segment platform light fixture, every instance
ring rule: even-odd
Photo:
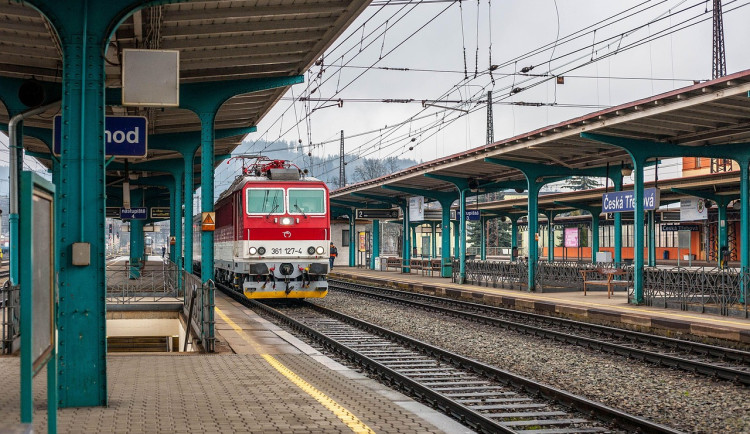
[[[628,165],[623,165],[621,168],[621,174],[623,177],[627,177],[632,175],[633,169]]]

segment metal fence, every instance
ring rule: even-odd
[[[725,269],[702,267],[644,267],[644,304],[651,306],[704,312],[728,316],[750,317],[748,305],[748,295],[750,295],[750,269]],[[535,284],[539,290],[546,291],[558,288],[580,290],[583,286],[582,270],[588,270],[587,279],[607,281],[607,273],[599,273],[594,270],[609,268],[622,270],[624,274],[613,276],[613,279],[628,282],[627,289],[631,296],[633,291],[634,269],[632,263],[597,263],[570,261],[557,261],[553,262],[539,261],[535,266]],[[482,286],[515,289],[523,289],[527,288],[528,272],[528,265],[524,260],[512,261],[491,261],[467,260],[465,264],[466,283]],[[460,264],[458,260],[453,260],[453,282],[458,282]]]
[[[18,286],[11,286],[9,279],[0,289],[0,354],[12,354],[14,347],[14,343],[20,336],[20,291]]]
[[[528,267],[526,262],[522,261],[491,261],[469,260],[465,262],[466,280],[467,283],[483,286],[499,287],[513,289],[520,289],[527,285],[528,275]],[[460,264],[458,260],[453,260],[453,283],[458,281],[459,270]]]
[[[747,297],[750,284],[750,269],[725,269],[702,267],[676,267],[672,268],[652,267],[645,267],[644,272],[644,302],[650,306],[687,310],[718,314],[728,316],[739,316],[748,317],[748,302]]]
[[[213,352],[215,343],[214,330],[214,302],[212,294],[215,288],[213,280],[202,284],[200,277],[184,272],[182,274],[182,282],[186,296],[186,300],[183,306],[183,313],[194,337],[200,341],[205,351]]]
[[[111,264],[106,267],[107,279],[107,302],[113,304],[127,304],[135,302],[148,301],[156,302],[168,298],[174,299],[182,297],[183,293],[177,282],[177,265],[170,261],[131,264],[127,262]]]

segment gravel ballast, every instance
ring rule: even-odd
[[[561,343],[432,313],[332,291],[326,298],[315,303],[416,338],[445,349],[585,397],[642,417],[688,432],[713,433],[750,433],[750,388],[697,375],[585,349],[581,347]]]

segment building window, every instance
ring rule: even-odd
[[[350,235],[349,237],[350,231],[347,229],[343,230],[342,231],[342,239],[341,246],[344,247],[349,247],[350,243]]]

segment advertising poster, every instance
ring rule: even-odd
[[[579,237],[578,239],[579,233],[578,228],[564,228],[564,247],[578,247],[579,243]]]

